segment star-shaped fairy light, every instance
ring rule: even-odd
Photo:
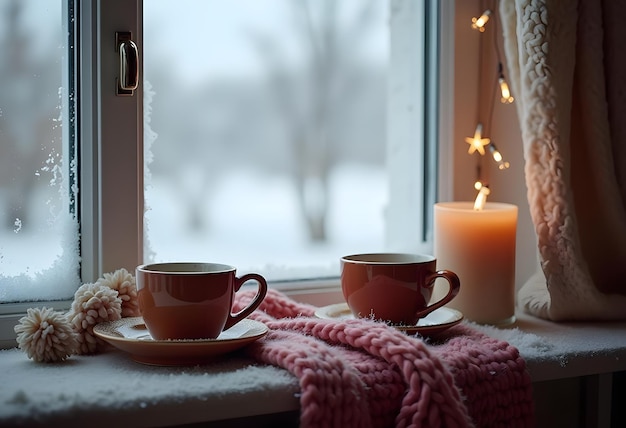
[[[482,124],[478,123],[473,137],[466,137],[465,140],[470,146],[468,150],[468,154],[472,154],[477,150],[481,155],[485,155],[485,151],[484,147],[490,144],[490,138],[482,138]]]

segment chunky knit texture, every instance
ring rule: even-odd
[[[499,2],[507,64],[521,128],[525,162],[525,174],[530,212],[537,236],[540,270],[519,291],[519,303],[528,313],[554,321],[577,320],[625,320],[626,316],[626,168],[626,46],[626,3],[617,1],[578,0],[574,1],[511,0]]]
[[[524,427],[533,425],[532,387],[525,363],[516,349],[505,342],[488,337],[467,325],[457,325],[430,343],[419,337],[412,337],[384,324],[365,319],[340,321],[318,319],[314,317],[315,307],[296,302],[274,290],[269,290],[264,302],[250,317],[266,324],[271,329],[266,337],[247,348],[249,353],[260,361],[285,368],[300,379],[301,427],[468,427]],[[254,291],[237,292],[235,310],[242,309],[254,297]]]

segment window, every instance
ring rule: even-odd
[[[74,32],[69,19],[71,12],[61,1],[31,0],[13,0],[0,3],[0,271],[0,303],[40,299],[49,300],[70,298],[79,285],[78,226],[76,218],[76,164],[75,160],[73,87],[71,74]]]
[[[68,134],[63,156],[75,154],[77,162],[63,164],[69,184],[74,163],[80,182],[77,201],[66,199],[66,218],[80,218],[80,282],[92,282],[102,273],[124,267],[130,269],[148,259],[209,259],[237,265],[242,270],[255,269],[277,282],[337,277],[339,257],[344,253],[375,250],[430,251],[430,210],[436,191],[437,92],[438,2],[345,0],[338,2],[272,1],[270,18],[262,9],[232,36],[247,39],[249,54],[255,57],[258,65],[229,74],[211,68],[194,78],[167,76],[168,68],[186,70],[186,45],[190,44],[183,27],[195,24],[211,29],[228,20],[217,13],[227,7],[223,2],[197,2],[199,19],[189,19],[190,9],[177,23],[175,10],[158,16],[159,1],[110,0],[102,3],[63,1],[68,29],[77,33],[75,65],[66,70],[75,87],[75,135],[80,147],[72,153],[70,126],[61,129]],[[329,38],[351,28],[364,39],[344,38],[328,45],[350,43],[335,60],[346,68],[338,81],[318,76],[335,71],[339,64],[311,67],[313,54],[296,41],[300,26],[309,23],[316,36]],[[147,80],[130,96],[115,96],[119,54],[115,48],[115,32],[128,30],[139,47],[141,74]],[[315,171],[309,176],[297,176],[309,164],[297,162],[298,136],[320,145],[328,143],[329,152],[320,152],[333,161],[314,163],[324,172]],[[224,56],[224,41],[204,35],[192,53],[199,56]],[[14,314],[0,321],[0,339],[13,336],[12,327],[25,305],[2,310]],[[338,84],[327,92],[302,86],[303,80],[316,78],[325,85]],[[258,8],[270,9],[269,2],[253,2],[228,13],[251,13]],[[214,234],[194,240],[198,225],[210,231],[207,219],[219,226]],[[173,244],[187,225],[192,225],[190,238],[176,250]],[[201,190],[204,185],[209,189],[189,199],[198,209],[183,207],[184,193]],[[72,113],[69,94],[59,105],[64,113]],[[243,207],[236,210],[213,211],[206,206],[232,207],[234,203]],[[229,173],[221,177],[207,175],[221,169]],[[370,19],[365,26],[355,25],[361,17]],[[237,66],[224,59],[221,68]],[[306,152],[305,161],[321,153]],[[182,151],[190,152],[191,158],[180,158]],[[326,62],[330,51],[316,59]],[[226,80],[201,81],[207,76]],[[76,20],[69,19],[68,11],[74,10]],[[146,189],[144,208],[144,164]],[[171,27],[157,27],[167,21]],[[371,147],[361,151],[361,143]],[[250,229],[261,236],[250,236]]]
[[[337,277],[340,257],[345,254],[398,248],[413,251],[424,248],[430,213],[422,210],[422,198],[434,198],[435,151],[423,152],[418,129],[425,126],[422,105],[415,100],[425,99],[423,61],[414,62],[425,53],[424,11],[420,6],[396,1],[393,32],[389,31],[390,3],[373,0],[312,1],[240,0],[236,2],[184,0],[173,10],[167,1],[144,2],[144,70],[146,109],[150,110],[150,122],[145,124],[150,154],[146,177],[146,223],[145,258],[150,261],[213,260],[233,264],[243,271],[260,271],[271,281]],[[385,224],[395,225],[416,223],[399,234]],[[398,45],[393,58],[390,49],[390,38],[406,40]],[[400,166],[401,174],[388,173],[387,160]],[[401,215],[389,211],[390,197],[395,197]],[[388,101],[391,109],[393,130],[387,126]],[[407,73],[414,73],[416,81],[406,85]],[[388,134],[393,143],[393,151],[387,148]],[[414,108],[413,114],[407,114],[407,104]],[[422,177],[410,176],[416,170]]]

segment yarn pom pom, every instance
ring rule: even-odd
[[[81,354],[88,354],[95,353],[99,348],[104,346],[104,342],[97,338],[93,333],[93,328],[97,323],[121,319],[121,310],[122,301],[118,296],[118,292],[106,286],[88,283],[83,285],[76,291],[69,315],[70,322],[73,328],[78,334],[79,347],[78,352]]]
[[[138,303],[137,292],[135,277],[125,269],[121,268],[112,273],[104,273],[103,278],[97,279],[96,284],[103,285],[117,291],[119,297],[122,301],[122,308],[121,317],[133,317],[140,316],[140,311]]]
[[[19,348],[26,352],[29,358],[37,362],[52,362],[63,361],[78,350],[78,336],[65,315],[50,308],[28,308],[26,316],[22,317],[14,328],[17,335],[17,341]]]

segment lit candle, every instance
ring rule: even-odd
[[[459,293],[447,306],[461,311],[466,318],[477,323],[499,325],[509,324],[515,321],[515,257],[517,214],[517,206],[511,204],[487,202],[481,210],[475,209],[474,202],[435,203],[434,222],[434,251],[439,267],[453,271],[459,276],[461,285]]]

